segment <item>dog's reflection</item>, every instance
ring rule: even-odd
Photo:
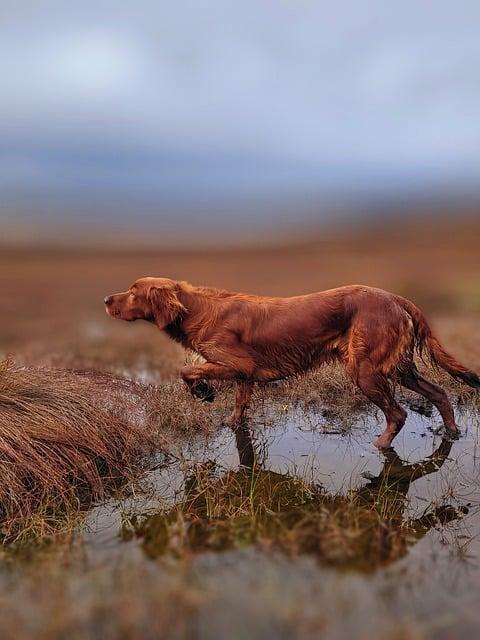
[[[420,462],[410,464],[403,462],[392,448],[384,452],[385,461],[381,473],[362,487],[346,495],[329,493],[320,485],[307,482],[301,478],[264,469],[258,458],[250,430],[245,426],[240,426],[234,431],[240,464],[238,470],[219,473],[214,465],[196,465],[185,482],[185,500],[168,510],[149,517],[137,528],[137,535],[142,538],[142,546],[147,555],[154,557],[167,552],[179,555],[190,552],[239,548],[254,544],[292,554],[304,553],[313,554],[323,563],[340,567],[370,571],[381,565],[390,563],[405,555],[409,547],[421,538],[433,527],[457,519],[467,509],[444,505],[430,508],[417,518],[407,518],[405,513],[408,502],[407,494],[411,484],[420,478],[438,471],[450,454],[453,442],[444,440],[432,455]]]

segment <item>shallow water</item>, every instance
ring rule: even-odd
[[[272,422],[273,407],[267,407],[263,417],[257,418],[246,435],[235,435],[230,428],[223,428],[213,437],[200,436],[188,442],[178,442],[170,458],[159,458],[157,468],[146,475],[144,491],[120,502],[112,501],[94,510],[89,514],[83,536],[84,550],[89,562],[103,562],[125,554],[136,556],[142,553],[141,539],[128,535],[128,542],[122,541],[122,525],[146,514],[155,513],[183,500],[185,496],[185,483],[194,468],[207,465],[218,476],[239,468],[241,456],[244,464],[249,465],[253,447],[257,464],[261,469],[281,474],[287,479],[298,477],[315,486],[320,486],[326,496],[371,494],[387,472],[403,476],[401,504],[391,507],[402,513],[395,513],[394,525],[400,528],[408,523],[421,523],[422,531],[408,547],[402,562],[413,563],[429,558],[436,562],[456,554],[475,566],[480,559],[480,413],[472,408],[456,408],[457,420],[462,432],[460,439],[450,443],[442,440],[441,422],[437,416],[427,417],[410,410],[406,424],[394,442],[394,449],[386,453],[378,452],[371,444],[381,427],[380,415],[361,415],[345,430],[341,424],[331,424],[319,414],[289,407]],[[452,509],[442,526],[441,519],[428,517],[439,509]]]
[[[371,444],[383,423],[373,414],[361,414],[347,424],[337,423],[313,411],[264,405],[263,415],[257,414],[250,431],[222,428],[208,439],[203,433],[187,442],[178,440],[169,455],[159,455],[153,468],[130,497],[111,501],[88,512],[85,525],[64,543],[60,542],[20,562],[5,563],[0,575],[0,604],[2,637],[35,638],[65,638],[74,633],[77,638],[172,637],[206,640],[229,638],[304,640],[321,636],[327,640],[409,638],[447,640],[477,637],[480,623],[478,596],[480,589],[480,415],[477,408],[456,409],[463,436],[453,442],[442,441],[439,418],[423,416],[411,411],[404,429],[395,441],[395,449],[381,454]],[[377,538],[385,519],[386,540],[394,543],[383,557],[357,557],[346,565],[337,563],[336,545],[341,549],[342,538],[326,538],[334,560],[325,564],[325,554],[306,553],[300,544],[293,554],[275,546],[251,543],[219,552],[200,548],[180,556],[152,554],[145,533],[138,535],[131,518],[145,518],[147,523],[186,500],[186,488],[195,469],[209,469],[219,481],[230,476],[240,480],[249,470],[253,450],[256,454],[255,477],[280,479],[288,488],[286,516],[298,494],[289,487],[314,486],[314,507],[307,515],[329,515],[329,509],[354,495],[365,500],[367,514],[380,505],[384,511],[367,534]],[[428,518],[440,508],[448,517]],[[170,630],[179,621],[181,633],[170,634]],[[393,480],[394,492],[382,490]],[[240,458],[247,467],[239,470]]]

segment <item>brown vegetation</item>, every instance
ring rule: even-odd
[[[142,468],[142,461],[152,444],[138,415],[141,409],[139,402],[145,400],[145,392],[138,385],[105,377],[95,376],[58,370],[27,369],[16,367],[11,361],[3,361],[0,368],[0,508],[2,537],[7,540],[48,534],[63,527],[66,521],[93,502],[100,500],[117,487],[134,479]]]
[[[0,636],[7,638],[90,638],[225,637],[238,631],[254,637],[324,637],[437,638],[439,629],[454,636],[475,634],[478,624],[475,602],[479,574],[467,571],[454,578],[460,563],[454,558],[446,571],[456,584],[438,578],[425,544],[444,534],[432,532],[407,558],[374,576],[340,576],[297,554],[310,553],[330,566],[372,569],[399,559],[428,528],[457,517],[460,512],[447,508],[478,495],[478,480],[463,472],[457,446],[463,443],[463,460],[470,441],[455,442],[437,492],[416,484],[414,493],[393,495],[381,484],[368,495],[328,492],[290,471],[282,476],[267,469],[212,471],[212,464],[196,469],[180,502],[158,511],[158,500],[178,491],[166,486],[176,472],[191,471],[187,458],[196,434],[212,433],[221,426],[233,390],[219,383],[213,405],[194,401],[177,377],[186,360],[181,349],[147,325],[127,326],[109,321],[103,310],[103,296],[142,275],[155,274],[264,295],[294,295],[355,282],[385,288],[411,299],[427,312],[443,345],[467,367],[480,371],[478,221],[452,221],[448,223],[399,225],[324,236],[293,246],[232,251],[116,251],[12,250],[0,252],[0,511],[3,542],[50,536],[83,521],[85,509],[97,503],[88,537],[66,535],[68,546],[57,536],[44,555],[36,551],[21,565],[16,554],[9,571],[0,572]],[[316,372],[255,390],[256,428],[301,414],[287,412],[293,404],[321,413],[334,432],[349,430],[357,411],[372,407],[337,365],[327,365]],[[119,541],[106,545],[94,519],[112,508],[113,538],[128,506],[136,510],[136,523],[124,533],[139,536],[118,550]],[[479,393],[428,367],[426,376],[447,388],[451,399],[479,403]],[[453,527],[462,557],[476,530],[475,500],[463,527],[472,526],[471,537]],[[413,525],[409,499],[417,493],[427,499],[427,517]],[[147,476],[145,484],[136,482],[150,466],[150,451],[173,452],[173,456],[156,455],[154,465],[168,461],[173,466]],[[461,481],[460,501],[449,482],[449,468]],[[152,498],[156,509],[149,520],[142,506]],[[333,435],[343,456],[348,442]],[[145,546],[149,560],[138,553],[137,544]],[[195,553],[230,548],[227,554]],[[131,487],[147,492],[131,499]],[[119,496],[118,502],[101,505],[109,496]],[[416,611],[402,609],[402,596]],[[11,353],[16,363],[1,360]],[[371,566],[360,566],[366,557]]]
[[[134,519],[132,529],[124,528],[124,536],[134,533],[141,538],[144,551],[151,559],[168,553],[181,558],[203,551],[223,551],[255,545],[261,548],[278,550],[293,556],[304,554],[313,555],[323,564],[340,568],[371,572],[400,558],[437,523],[445,524],[469,512],[466,508],[444,504],[426,508],[420,518],[408,517],[405,512],[410,485],[418,479],[438,471],[448,458],[453,442],[444,440],[431,456],[414,464],[404,463],[392,449],[385,454],[383,469],[377,477],[372,477],[367,485],[346,495],[328,493],[322,486],[292,475],[265,470],[255,463],[255,455],[250,431],[243,427],[236,430],[237,445],[242,468],[219,475],[212,462],[194,467],[185,483],[185,499],[172,507],[149,516],[139,523]]]
[[[171,451],[179,437],[211,432],[221,420],[216,412],[193,400],[180,382],[166,382],[157,388],[108,374],[57,369],[21,367],[8,360],[0,361],[0,523],[3,542],[47,536],[70,526],[84,509],[136,481],[150,464],[151,454]]]

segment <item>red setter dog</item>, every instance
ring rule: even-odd
[[[214,393],[209,380],[235,380],[237,387],[235,407],[228,421],[232,425],[241,422],[248,405],[254,383],[279,380],[306,372],[326,362],[340,361],[363,394],[382,410],[386,418],[386,429],[374,443],[377,448],[388,448],[406,420],[406,412],[395,400],[391,382],[396,382],[424,396],[436,406],[449,433],[453,435],[458,433],[452,408],[444,389],[420,376],[414,362],[414,351],[427,352],[434,364],[446,370],[449,374],[473,387],[480,387],[480,379],[477,374],[464,367],[443,349],[421,311],[411,301],[380,289],[358,285],[345,286],[321,292],[286,298],[264,297],[232,292],[206,287],[195,287],[186,282],[162,278],[143,278],[136,281],[127,292],[110,295],[104,299],[107,312],[112,317],[130,321],[142,319],[152,323],[182,345],[202,355],[207,362],[182,368],[182,378],[196,397],[211,401]]]

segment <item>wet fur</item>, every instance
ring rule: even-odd
[[[163,278],[141,278],[127,292],[108,297],[107,313],[125,320],[144,319],[154,323],[176,341],[202,355],[206,362],[183,368],[182,377],[195,395],[200,396],[199,385],[209,380],[234,380],[238,383],[235,409],[229,420],[233,424],[243,420],[254,383],[279,380],[304,373],[327,362],[338,361],[342,363],[350,377],[366,396],[384,412],[387,422],[386,430],[374,443],[380,448],[388,447],[405,422],[406,413],[395,401],[391,382],[397,382],[425,396],[438,408],[449,432],[453,434],[457,432],[451,405],[444,391],[421,377],[414,363],[415,351],[428,354],[434,363],[456,378],[472,386],[480,386],[478,375],[464,367],[442,348],[421,311],[409,300],[383,290],[361,285],[351,285],[311,294],[285,298],[259,296],[205,287],[194,287],[190,283]],[[208,400],[213,397],[209,389]]]

